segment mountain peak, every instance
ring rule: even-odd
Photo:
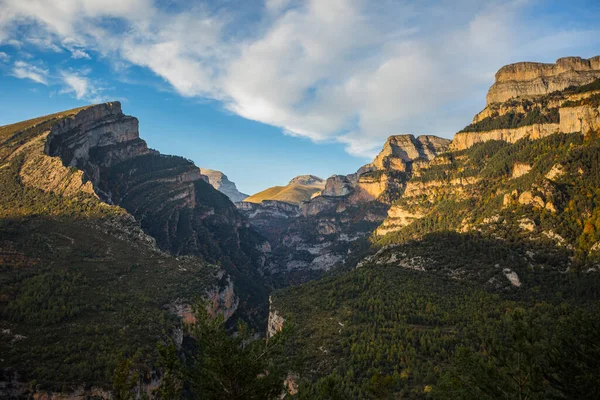
[[[325,180],[319,177],[312,175],[300,175],[295,177],[287,184],[290,185],[300,185],[315,186],[324,187],[325,183]]]
[[[249,195],[239,192],[234,182],[231,182],[225,174],[220,171],[204,168],[200,168],[200,173],[208,178],[208,183],[218,190],[222,193],[228,196],[231,201],[235,203],[240,202],[247,198]]]

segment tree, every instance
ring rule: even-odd
[[[257,399],[261,400],[276,398],[284,391],[284,381],[287,371],[282,365],[275,362],[275,355],[283,350],[283,342],[286,334],[279,334],[271,337],[268,341],[254,338],[252,333],[244,323],[239,323],[235,334],[231,335],[227,332],[222,314],[208,309],[206,302],[199,302],[194,307],[195,322],[188,327],[190,335],[196,340],[197,349],[193,354],[187,377],[193,395],[197,398],[208,399]]]
[[[133,370],[133,363],[131,359],[126,359],[121,352],[118,356],[117,363],[114,371],[113,384],[113,393],[116,400],[131,400],[135,399],[135,394],[134,389],[138,382],[138,372]]]

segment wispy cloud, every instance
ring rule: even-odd
[[[23,61],[17,61],[13,64],[12,75],[21,79],[29,79],[33,81],[41,84],[48,85],[48,70],[28,63]]]
[[[556,57],[572,50],[600,46],[600,29],[593,27],[563,30],[552,21],[528,20],[528,9],[537,2],[518,0],[439,0],[427,3],[359,0],[265,0],[261,15],[250,19],[236,8],[217,6],[214,2],[174,3],[164,8],[151,0],[49,0],[30,2],[19,0],[0,0],[0,43],[25,37],[49,38],[50,42],[37,42],[38,47],[67,49],[72,58],[87,58],[96,53],[124,72],[129,64],[147,68],[163,79],[181,96],[217,99],[227,109],[243,117],[279,127],[287,134],[306,137],[316,141],[336,141],[345,144],[351,154],[370,156],[388,135],[403,133],[431,133],[449,136],[472,116],[478,106],[483,106],[484,92],[492,81],[494,72],[504,64],[533,56]],[[69,72],[59,74],[69,92],[80,99],[101,98],[97,85],[85,74]]]
[[[85,100],[94,103],[102,102],[107,100],[102,94],[102,88],[101,88],[89,78],[84,75],[85,72],[61,71],[60,74],[61,79],[65,87],[61,92],[71,94],[78,100]]]
[[[5,63],[9,61],[10,61],[10,57],[7,53],[3,52],[0,51],[0,62]]]

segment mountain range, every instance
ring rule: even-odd
[[[351,173],[322,179],[308,174],[251,196],[240,193],[222,172],[201,168],[185,158],[160,154],[140,138],[137,118],[124,114],[118,102],[93,105],[0,127],[0,334],[0,397],[75,398],[111,398],[119,355],[130,355],[140,367],[136,391],[152,397],[165,380],[154,349],[157,341],[168,337],[182,353],[194,341],[182,328],[193,316],[194,298],[207,298],[231,328],[239,320],[271,338],[288,323],[294,327],[284,358],[290,363],[284,396],[303,398],[489,398],[511,398],[585,398],[598,393],[597,375],[598,303],[600,291],[600,58],[563,57],[554,64],[519,63],[501,67],[488,93],[486,107],[451,140],[430,135],[390,135],[376,159]]]

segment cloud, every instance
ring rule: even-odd
[[[17,61],[13,64],[12,75],[20,79],[29,79],[35,82],[43,84],[48,86],[48,70],[28,63],[23,61]]]
[[[61,79],[65,87],[60,93],[74,95],[76,99],[88,101],[92,103],[99,103],[108,100],[101,95],[102,89],[95,84],[92,80],[84,75],[85,72],[61,71],[60,73]]]
[[[567,52],[599,47],[600,37],[598,28],[565,29],[531,11],[536,1],[518,0],[507,1],[441,0],[426,3],[358,0],[264,0],[264,7],[252,9],[254,17],[248,18],[247,8],[222,6],[228,2],[170,2],[165,6],[151,0],[0,0],[0,44],[17,39],[51,50],[66,49],[72,58],[90,58],[90,54],[102,56],[123,75],[131,65],[149,69],[182,96],[207,98],[220,101],[226,109],[243,117],[279,127],[284,133],[313,140],[343,143],[350,154],[370,157],[388,135],[406,133],[428,133],[449,136],[483,106],[485,90],[492,82],[495,71],[504,64],[536,56],[548,61]],[[81,99],[100,98],[101,91],[86,74],[71,72],[59,74],[69,92]],[[48,38],[44,41],[32,42],[31,38]]]
[[[0,51],[0,62],[4,63],[10,61],[10,56],[6,53]]]

